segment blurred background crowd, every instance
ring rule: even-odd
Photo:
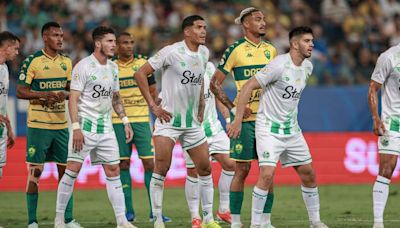
[[[208,33],[207,44],[211,52],[211,60],[217,65],[226,48],[242,36],[241,28],[233,22],[242,9],[251,6],[259,7],[266,15],[267,31],[265,38],[274,44],[280,54],[288,50],[288,32],[291,28],[302,25],[309,25],[314,29],[315,46],[312,58],[314,65],[314,72],[308,84],[319,86],[366,84],[369,80],[378,55],[390,46],[400,44],[400,1],[395,0],[208,0],[63,0],[0,0],[0,30],[8,30],[17,34],[22,40],[22,55],[9,66],[15,84],[22,59],[43,47],[40,31],[42,24],[54,19],[64,27],[64,52],[70,56],[75,63],[92,52],[91,30],[98,25],[112,26],[117,32],[126,31],[132,34],[135,40],[135,52],[150,56],[164,46],[181,39],[180,28],[181,22],[184,17],[191,14],[198,14],[204,17],[208,24]]]

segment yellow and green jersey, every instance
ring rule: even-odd
[[[21,85],[29,86],[32,91],[50,91],[55,93],[65,90],[67,83],[71,80],[72,64],[71,60],[69,57],[59,54],[54,58],[50,56],[42,50],[41,50],[27,57],[23,62],[18,82]],[[28,127],[44,129],[50,129],[54,130],[67,128],[67,119],[65,113],[65,101],[54,104],[50,106],[44,106],[32,103],[29,105],[27,123]]]
[[[131,60],[124,62],[117,58],[113,61],[118,65],[119,74],[120,92],[121,99],[125,110],[125,112],[131,123],[136,122],[149,122],[150,119],[148,106],[144,98],[141,93],[136,81],[133,75],[139,68],[147,62],[147,57],[140,55],[135,54]],[[121,120],[115,112],[113,112],[112,119],[114,124],[123,122]],[[148,81],[149,85],[155,84],[155,80],[153,75],[148,75]]]
[[[237,90],[237,95],[233,104],[237,105],[237,100],[243,85],[253,76],[273,59],[277,55],[277,51],[273,45],[267,41],[263,41],[258,44],[255,44],[246,37],[240,39],[227,48],[218,67],[218,69],[226,75],[231,72],[235,82]],[[243,122],[251,121],[255,121],[257,111],[258,111],[261,89],[253,90],[251,97],[248,103],[248,107],[251,108],[253,114],[248,118],[244,119]]]

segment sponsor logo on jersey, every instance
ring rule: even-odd
[[[249,77],[253,76],[261,70],[264,68],[253,68],[251,69],[244,69],[244,75],[245,77]]]
[[[40,89],[44,90],[45,89],[64,89],[66,86],[67,81],[41,81],[43,82],[39,82],[39,85]]]
[[[291,99],[289,98],[295,99],[299,99],[301,95],[303,89],[302,89],[299,91],[297,91],[297,88],[292,87],[294,86],[288,86],[285,88],[285,92],[282,96],[282,98],[287,99]]]
[[[43,69],[44,70],[49,70],[50,69],[46,64]]]
[[[211,98],[213,94],[212,93],[210,90],[209,88],[205,94],[204,93],[205,99],[207,99]]]
[[[10,89],[6,88],[6,87],[1,81],[0,84],[0,95],[1,95],[5,94],[4,95],[8,94],[8,90]]]
[[[189,70],[187,70],[182,73],[183,79],[181,81],[182,84],[187,85],[185,84],[197,85],[201,85],[203,78],[201,74],[200,74],[197,76]]]
[[[98,85],[94,85],[93,88],[92,98],[107,97],[108,97],[112,98],[113,90],[111,86],[107,89],[101,85],[97,84]]]

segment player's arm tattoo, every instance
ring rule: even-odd
[[[225,75],[221,72],[218,70],[217,70],[211,80],[210,84],[210,88],[211,90],[214,94],[216,98],[230,110],[234,107],[234,105],[225,92],[222,87],[222,83],[224,79]]]
[[[120,119],[121,119],[126,116],[126,115],[119,92],[113,92],[112,105],[114,110],[117,114]]]
[[[201,121],[204,117],[205,102],[204,91],[204,78],[202,81],[200,95],[199,104],[199,108],[198,115],[201,119]]]

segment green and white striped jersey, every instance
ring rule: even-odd
[[[97,133],[101,134],[111,132],[113,131],[112,121],[111,117],[113,108],[112,103],[113,92],[119,91],[118,69],[116,64],[109,59],[105,65],[100,64],[93,54],[78,62],[73,69],[71,82],[70,86],[71,90],[76,90],[82,92],[78,104],[78,115],[81,128],[85,131]]]
[[[288,52],[287,54],[279,55],[255,75],[255,77],[263,89],[259,108],[256,119],[256,128],[267,128],[271,133],[289,135],[296,133],[301,132],[297,119],[298,105],[302,92],[306,85],[307,79],[311,75],[313,67],[312,63],[306,59],[303,61],[301,66],[294,65]]]
[[[7,103],[8,99],[9,83],[9,73],[7,65],[4,63],[5,64],[0,64],[0,115],[7,116]],[[0,125],[0,138],[4,138],[6,135],[6,129],[4,125]]]
[[[400,86],[400,44],[399,44],[390,48],[381,54],[378,59],[373,73],[371,77],[372,80],[382,84],[382,88],[381,105],[382,105],[381,118],[384,123],[386,130],[394,131],[395,132],[399,132],[400,128],[400,98],[399,94]]]
[[[202,125],[204,130],[207,137],[211,137],[223,130],[223,128],[219,120],[218,119],[218,113],[217,115],[215,96],[211,91],[210,89],[210,85],[211,79],[216,69],[212,62],[208,62],[207,64],[206,71],[204,77],[204,88],[205,104],[204,119]]]
[[[165,47],[147,61],[154,70],[162,70],[162,100],[161,104],[162,108],[171,113],[173,117],[169,123],[165,123],[164,125],[169,125],[174,128],[189,128],[200,127],[201,125],[197,118],[200,95],[203,91],[201,91],[206,65],[209,57],[209,51],[205,46],[200,45],[197,52],[190,51],[184,40]]]

